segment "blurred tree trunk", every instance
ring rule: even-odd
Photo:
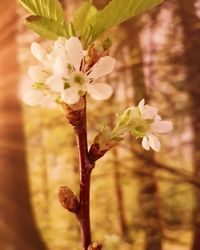
[[[199,29],[200,20],[196,13],[195,5],[196,1],[194,0],[180,0],[180,6],[182,21],[184,32],[184,37],[185,53],[187,70],[186,89],[189,94],[191,98],[191,107],[190,114],[192,119],[193,133],[193,157],[194,173],[195,177],[200,178],[200,107],[200,86],[199,88],[200,80],[200,58],[199,54],[200,48],[200,27]],[[193,237],[192,250],[200,250],[200,190],[196,188],[195,193],[195,206],[193,212],[193,220],[194,232]]]
[[[162,250],[162,243],[163,231],[162,220],[159,202],[159,194],[158,183],[157,178],[155,174],[155,169],[150,163],[147,167],[146,162],[139,160],[136,163],[138,168],[142,168],[142,172],[147,174],[140,174],[140,183],[139,190],[140,188],[139,198],[143,219],[142,224],[144,228],[145,232],[145,250]],[[146,87],[143,69],[143,65],[142,50],[139,37],[141,28],[138,24],[140,23],[138,19],[134,19],[124,24],[123,27],[125,29],[127,36],[127,41],[129,48],[131,58],[133,63],[131,73],[132,81],[134,92],[134,101],[137,105],[144,97],[147,103],[149,99]],[[153,159],[155,155],[151,152],[148,152],[140,148],[142,154],[146,155]]]
[[[124,200],[124,195],[122,183],[122,177],[120,171],[120,159],[119,152],[117,147],[112,148],[113,168],[113,175],[114,187],[114,191],[116,202],[117,216],[117,220],[121,238],[123,240],[130,243],[131,239],[129,234],[128,225],[126,217],[125,207]],[[109,123],[110,127],[114,127],[116,125],[114,124],[115,118],[115,114],[111,114],[110,116]],[[115,78],[114,80],[107,76],[106,78],[106,82],[110,82],[110,84],[113,80],[113,86],[117,87],[116,86],[115,83],[120,81],[120,80]],[[116,98],[115,94],[116,92],[115,90],[109,102],[110,106],[112,106],[114,102],[115,103]]]
[[[119,170],[120,166],[120,163],[119,164],[116,162],[120,162],[119,160],[119,158],[117,148],[114,148],[112,152],[113,152],[113,157],[114,161],[115,161],[113,165],[114,169],[114,181],[115,189],[116,201],[118,216],[119,223],[120,229],[121,238],[126,241],[130,241],[129,235],[128,232],[128,227],[125,215],[124,198],[122,186],[121,181],[121,175]]]
[[[31,207],[29,189],[27,167],[25,161],[25,155],[23,128],[23,120],[21,107],[17,96],[18,90],[17,86],[18,78],[17,50],[16,41],[16,26],[17,22],[16,9],[16,2],[13,0],[8,1],[1,1],[0,10],[1,14],[0,19],[0,30],[1,34],[0,39],[0,85],[1,89],[0,96],[0,176],[1,174],[0,183],[1,196],[0,199],[0,249],[5,250],[41,250],[46,249],[41,239],[36,227]]]

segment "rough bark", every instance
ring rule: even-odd
[[[195,4],[195,0],[188,1],[186,0],[180,0],[180,10],[184,32],[184,40],[186,64],[187,75],[186,80],[186,85],[185,87],[190,97],[191,103],[190,115],[191,115],[193,130],[193,157],[194,175],[198,178],[200,178],[200,123],[200,109],[198,108],[200,105],[200,90],[199,86],[200,78],[200,58],[199,54],[200,46],[200,30],[198,26],[200,21],[196,14]],[[193,225],[194,227],[193,240],[191,248],[193,250],[200,250],[200,193],[199,189],[195,189],[195,206],[193,212]]]
[[[41,239],[36,227],[30,201],[29,185],[28,180],[27,166],[25,160],[25,154],[23,128],[23,118],[20,103],[17,97],[18,89],[17,85],[18,79],[17,49],[16,42],[16,26],[17,22],[16,9],[16,4],[14,0],[1,2],[0,11],[2,13],[0,19],[0,29],[1,33],[0,42],[0,47],[1,51],[0,56],[0,85],[1,89],[0,96],[0,177],[0,188],[1,192],[0,203],[0,249],[7,250],[13,249],[18,250],[46,250],[45,246]]]

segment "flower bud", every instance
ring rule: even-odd
[[[79,204],[78,200],[76,196],[69,188],[65,186],[61,186],[59,189],[58,193],[58,197],[61,204],[64,208],[73,213],[77,213],[79,208]]]
[[[112,139],[112,138],[110,139],[105,136],[105,134],[100,132],[95,138],[93,143],[89,151],[89,156],[92,162],[94,162],[103,157],[111,148],[117,144],[117,140]]]

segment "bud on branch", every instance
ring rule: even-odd
[[[104,138],[103,134],[99,133],[95,138],[93,143],[89,151],[89,155],[91,162],[94,162],[103,157],[111,148],[117,144],[117,142],[116,141],[111,139],[112,140],[102,140],[103,136]]]
[[[61,186],[59,189],[58,193],[58,197],[61,204],[64,208],[73,213],[77,214],[79,209],[79,202],[76,196],[69,188],[65,186]]]

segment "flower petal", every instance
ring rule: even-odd
[[[155,133],[167,133],[172,130],[173,127],[172,122],[168,121],[161,121],[157,120],[153,122],[150,126],[151,131]]]
[[[43,62],[45,60],[46,56],[46,52],[41,46],[41,45],[35,42],[34,41],[31,45],[31,51],[33,55],[38,61]]]
[[[155,151],[158,152],[159,151],[161,146],[160,142],[156,136],[152,134],[150,134],[146,137],[148,137],[150,147]]]
[[[63,91],[61,95],[61,98],[66,104],[71,105],[78,103],[80,99],[80,96],[78,92],[78,89],[76,88],[70,87],[72,88],[69,88]]]
[[[154,119],[154,118],[158,111],[159,110],[149,105],[145,105],[143,111],[141,112],[142,114],[142,118],[146,120],[147,119]]]
[[[42,100],[40,104],[42,107],[55,108],[56,106],[55,97],[52,95],[46,95]]]
[[[146,150],[150,150],[149,142],[147,137],[145,136],[142,140],[142,147]]]
[[[27,105],[34,106],[40,105],[42,101],[46,95],[47,94],[43,91],[35,90],[36,89],[32,89],[25,93],[24,97],[23,95],[23,100]]]
[[[141,113],[142,118],[145,119],[154,119],[156,115],[156,118],[158,118],[157,113],[158,113],[158,109],[155,108],[149,105],[145,105],[145,101],[143,98],[138,105],[139,109]]]
[[[54,47],[53,45],[55,53],[57,56],[61,55],[65,53],[65,44],[67,41],[68,40],[64,37],[59,37],[54,43]]]
[[[56,74],[63,77],[67,77],[68,75],[68,70],[67,66],[68,62],[66,56],[62,55],[58,56],[55,60],[53,67],[54,74]]]
[[[141,113],[142,113],[144,108],[145,102],[145,100],[143,99],[139,102],[138,106]]]
[[[106,57],[101,57],[97,63],[92,67],[91,71],[88,76],[89,78],[96,79],[100,77],[108,74],[112,72],[116,63],[116,60],[113,58],[109,56],[104,56]]]
[[[99,83],[95,84],[87,84],[87,91],[94,99],[99,100],[103,100],[107,99],[112,95],[113,91],[112,87],[107,84],[103,83]]]
[[[64,89],[64,82],[62,78],[56,75],[53,75],[49,77],[45,82],[45,84],[46,84],[53,90],[57,92],[62,92]]]
[[[40,83],[44,83],[47,78],[48,78],[49,74],[46,72],[45,72],[43,67],[39,65],[35,65],[37,66],[33,66],[29,67],[28,73],[31,78],[34,82]]]
[[[159,121],[161,121],[162,120],[160,115],[156,114],[154,118],[154,120]]]
[[[84,56],[83,49],[82,45],[80,41],[77,37],[71,37],[70,40],[69,38],[65,44],[65,47],[67,52],[67,56],[69,60],[74,67],[76,71],[78,71],[80,70],[81,62]]]

